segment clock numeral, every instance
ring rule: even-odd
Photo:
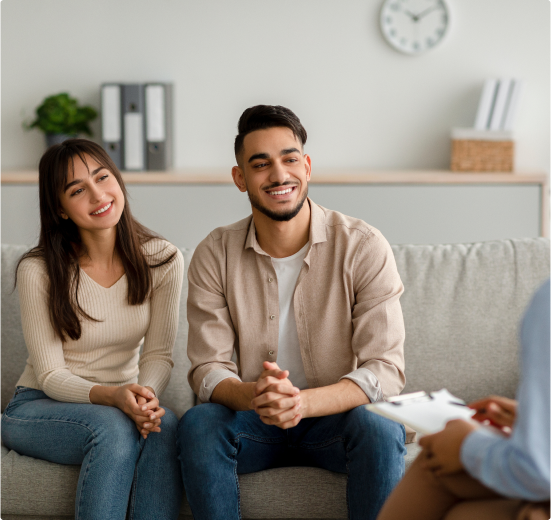
[[[414,42],[413,44],[413,48],[416,50],[419,50],[420,49],[420,45],[419,42]]]
[[[390,16],[388,16],[385,18],[385,22],[388,24],[391,24],[393,20],[394,19]]]
[[[401,38],[400,40],[400,44],[404,46],[407,45],[407,39],[405,38]]]
[[[396,30],[394,29],[392,29],[388,32],[390,32],[390,35],[394,37],[395,35],[396,37]]]
[[[434,40],[432,38],[428,38],[427,37],[426,42],[427,47],[432,47],[434,44]]]
[[[444,33],[444,29],[442,28],[438,28],[440,29],[437,29],[436,33],[437,37],[441,37]]]
[[[390,5],[390,9],[396,12],[400,11],[401,5],[397,3],[395,3]]]

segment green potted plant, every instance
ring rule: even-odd
[[[46,137],[46,142],[48,147],[61,142],[69,138],[76,137],[79,133],[83,133],[92,136],[92,132],[89,123],[97,117],[97,112],[92,106],[78,106],[78,102],[75,98],[71,98],[68,93],[60,93],[45,98],[41,105],[36,108],[36,119],[30,124],[23,124],[26,129],[38,128],[44,132]]]

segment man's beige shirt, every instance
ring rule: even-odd
[[[295,316],[303,364],[309,388],[332,385],[347,376],[365,391],[372,401],[399,394],[405,384],[403,347],[405,332],[399,297],[403,289],[391,248],[380,232],[362,221],[322,207],[308,199],[311,208],[310,245],[297,281],[294,297]],[[198,246],[191,261],[188,274],[189,288],[187,308],[189,325],[188,354],[192,364],[188,377],[190,385],[202,401],[208,401],[215,385],[226,377],[237,377],[246,382],[256,381],[263,370],[262,362],[277,361],[279,323],[278,319],[279,303],[277,277],[269,255],[262,250],[257,241],[252,215],[236,223],[214,230]]]

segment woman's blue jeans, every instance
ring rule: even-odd
[[[293,466],[312,466],[347,474],[347,495],[348,515],[350,520],[374,520],[387,497],[404,474],[405,430],[402,425],[367,411],[364,407],[358,407],[348,412],[324,417],[302,419],[296,427],[286,430],[263,424],[254,411],[235,412],[222,405],[209,403],[191,408],[180,421],[178,428],[178,449],[186,495],[195,520],[237,520],[241,518],[239,499],[239,484],[237,475],[278,467]]]
[[[181,475],[176,450],[176,434],[178,421],[174,413],[167,409],[161,424],[161,432],[152,432],[145,441],[139,433],[133,421],[117,408],[103,405],[66,403],[51,399],[42,391],[19,386],[2,417],[2,440],[5,446],[20,454],[60,464],[81,465],[75,505],[75,519],[80,520],[125,520],[128,510],[128,518],[138,520],[177,519],[182,499]]]

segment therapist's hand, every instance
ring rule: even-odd
[[[448,422],[443,430],[434,434],[424,436],[420,439],[419,444],[423,449],[420,455],[421,459],[421,467],[428,470],[433,471],[435,475],[440,476],[447,475],[461,471],[463,468],[460,458],[460,452],[461,446],[465,438],[473,431],[479,427],[476,423],[469,422],[461,419],[456,419]]]
[[[507,398],[499,396],[490,396],[483,399],[469,403],[469,407],[478,412],[472,418],[482,423],[488,423],[500,429],[506,434],[510,434],[516,418],[517,412],[517,401]]]

